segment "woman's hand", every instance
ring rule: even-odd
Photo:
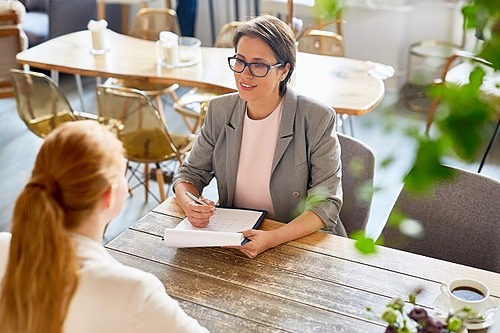
[[[193,226],[202,228],[208,226],[210,217],[215,213],[215,204],[213,201],[206,199],[201,199],[208,205],[202,205],[192,201],[189,202],[185,205],[184,210],[190,222]]]
[[[249,239],[250,241],[238,248],[240,251],[250,258],[255,258],[259,254],[270,248],[277,246],[278,244],[275,243],[275,238],[272,231],[266,231],[250,229],[243,232],[243,236]]]

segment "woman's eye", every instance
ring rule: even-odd
[[[266,67],[266,65],[262,63],[254,63],[253,65],[258,69],[262,69]]]

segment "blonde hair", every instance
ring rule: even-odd
[[[7,266],[0,290],[0,332],[49,332],[54,333],[61,332],[71,299],[78,285],[78,274],[79,264],[67,230],[84,222],[88,212],[95,208],[100,197],[118,178],[123,176],[123,146],[114,134],[97,122],[89,120],[64,123],[47,136],[37,156],[30,180],[17,199],[14,210],[12,225],[12,236]]]

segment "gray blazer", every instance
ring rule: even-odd
[[[278,140],[272,168],[270,183],[270,191],[276,215],[269,218],[284,222],[288,222],[306,210],[311,210],[320,217],[328,229],[336,229],[339,234],[345,233],[338,217],[342,202],[340,146],[335,130],[335,112],[328,106],[304,96],[298,95],[288,87],[284,97],[284,104]],[[193,183],[201,193],[203,188],[209,184],[212,178],[216,176],[219,198],[219,205],[224,206],[232,206],[233,204],[242,133],[243,122],[247,103],[239,97],[238,92],[215,98],[210,102],[204,124],[190,154],[173,179],[174,185],[182,180]],[[254,161],[258,163],[258,155]]]

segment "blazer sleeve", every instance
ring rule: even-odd
[[[342,204],[343,193],[342,192],[342,174],[340,153],[341,153],[339,141],[335,131],[335,122],[336,118],[334,112],[328,112],[314,125],[315,130],[310,131],[309,138],[311,145],[309,149],[310,159],[310,180],[305,210],[310,210],[320,217],[325,224],[326,228],[336,230],[339,222],[339,214]]]
[[[151,333],[161,332],[182,333],[205,333],[209,331],[202,326],[193,318],[189,316],[180,308],[179,303],[167,294],[163,285],[155,276],[148,273],[137,280],[131,292],[129,308],[129,315],[123,318],[130,321],[127,332],[132,333],[146,332]]]

